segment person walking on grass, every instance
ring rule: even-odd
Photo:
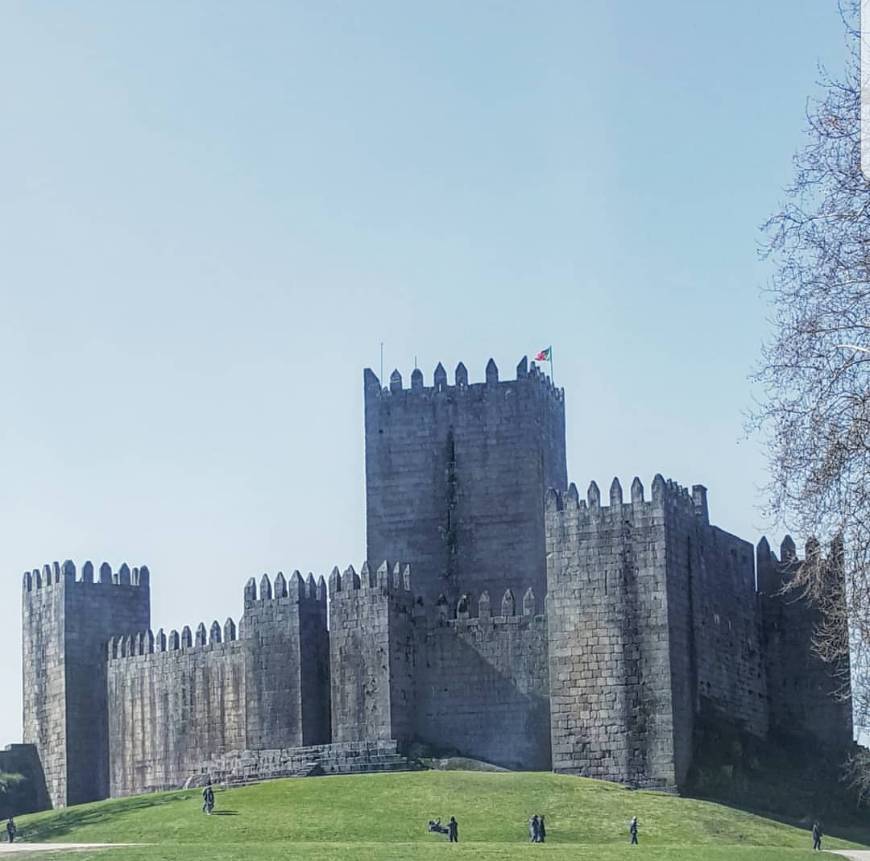
[[[459,843],[458,834],[458,824],[454,816],[451,816],[448,825],[448,839],[450,843]]]
[[[638,823],[637,818],[635,815],[631,820],[629,828],[630,838],[630,845],[638,845]]]
[[[214,793],[210,778],[203,789],[202,794],[203,801],[202,810],[208,815],[210,815],[214,807]]]
[[[544,815],[539,813],[538,820],[539,842],[543,843],[545,842],[546,834]]]
[[[15,837],[17,833],[17,828],[12,817],[10,817],[7,822],[6,829],[8,837],[8,841],[10,844],[14,842]]]
[[[813,846],[813,850],[822,851],[821,841],[823,834],[819,821],[815,821],[812,827]]]
[[[534,843],[540,842],[539,820],[537,815],[534,815],[529,821],[529,842]]]

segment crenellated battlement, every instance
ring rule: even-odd
[[[330,574],[328,587],[330,602],[338,601],[351,596],[356,592],[365,592],[369,590],[376,590],[385,595],[394,595],[411,596],[411,570],[409,565],[398,562],[392,564],[385,560],[374,571],[367,561],[362,564],[359,575],[351,565],[342,574],[336,566]]]
[[[387,398],[398,396],[432,397],[449,393],[454,397],[458,395],[470,398],[482,398],[496,390],[507,392],[520,381],[527,381],[538,385],[542,391],[548,392],[558,403],[564,403],[564,390],[555,386],[550,378],[533,361],[530,365],[525,355],[517,366],[515,380],[500,381],[496,363],[490,358],[485,369],[483,383],[469,383],[468,370],[462,361],[455,367],[453,384],[449,384],[446,370],[439,361],[434,371],[432,386],[425,386],[423,372],[416,367],[411,374],[409,388],[404,387],[402,374],[396,369],[390,374],[388,386],[383,384],[370,368],[364,370],[364,389],[366,398]]]
[[[313,574],[309,573],[306,578],[296,569],[287,580],[281,571],[271,581],[268,574],[263,574],[258,583],[255,577],[249,578],[244,589],[244,605],[247,609],[264,602],[288,599],[303,604],[319,605],[326,606],[327,594],[326,582],[322,574],[316,581]]]
[[[131,568],[125,561],[114,573],[110,564],[104,561],[96,572],[92,561],[86,561],[78,574],[75,565],[71,560],[66,560],[62,564],[56,561],[50,564],[46,563],[43,567],[24,572],[22,583],[23,592],[28,593],[50,588],[58,584],[93,584],[150,587],[150,572],[146,565]]]
[[[812,536],[805,541],[803,557],[798,556],[796,545],[792,537],[786,534],[781,543],[779,557],[771,548],[766,536],[762,537],[756,547],[757,584],[759,592],[769,596],[774,596],[783,592],[801,567],[807,563],[828,565],[835,571],[841,563],[842,545],[836,541],[831,543],[828,553],[824,554],[818,540]]]
[[[444,594],[440,595],[435,604],[436,616],[438,624],[502,624],[527,617],[544,616],[542,601],[536,596],[532,587],[528,587],[519,603],[512,589],[508,589],[498,598],[495,607],[488,590],[484,590],[478,595],[463,594],[457,602],[450,602]]]
[[[617,476],[611,481],[608,496],[609,504],[602,504],[601,492],[598,485],[594,480],[589,483],[585,499],[581,499],[576,485],[572,482],[566,491],[548,490],[545,497],[545,509],[548,517],[556,517],[567,523],[590,524],[612,520],[622,521],[634,514],[649,514],[655,511],[678,511],[690,516],[700,516],[705,523],[709,522],[706,488],[701,485],[694,485],[691,491],[670,479],[666,480],[661,474],[656,474],[652,482],[650,499],[646,500],[644,486],[639,477],[634,477],[630,487],[629,500],[625,500],[622,486]]]
[[[161,627],[156,633],[149,629],[132,634],[110,638],[107,644],[107,657],[110,662],[125,659],[176,652],[187,652],[208,649],[237,641],[237,625],[229,616],[221,627],[216,619],[207,630],[204,623],[200,623],[193,634],[189,626],[184,626],[180,634],[175,628],[167,635]]]

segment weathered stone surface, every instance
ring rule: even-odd
[[[150,597],[147,579],[132,586],[129,568],[112,576],[110,567],[102,566],[100,582],[75,580],[75,569],[67,565],[55,576],[31,577],[29,591],[26,582],[23,598],[24,742],[36,745],[43,767],[48,793],[55,807],[107,797],[109,791],[106,656],[106,644],[110,636],[148,629],[150,621]]]
[[[385,389],[370,370],[365,373],[365,408],[367,543],[369,560],[402,559],[415,571],[415,594],[430,605],[442,592],[454,604],[463,592],[502,595],[509,586],[519,598],[530,585],[540,597],[546,593],[543,499],[547,487],[566,488],[564,395],[535,366],[515,380],[499,380],[494,364],[487,366],[485,383],[468,383],[468,372],[460,362],[455,375],[456,385],[448,386],[445,372],[439,363],[433,387],[396,385],[394,377]]]
[[[71,562],[48,564],[23,576],[24,745],[16,755],[45,780],[45,793],[55,806],[214,779],[229,783],[283,776],[406,768],[400,749],[415,740],[513,768],[548,768],[644,786],[679,787],[690,768],[695,726],[709,714],[762,738],[772,730],[806,734],[821,747],[842,748],[852,737],[850,704],[829,696],[841,681],[810,652],[815,614],[801,599],[778,591],[801,563],[789,538],[778,561],[764,540],[758,547],[757,578],[751,545],[710,525],[706,488],[696,484],[690,492],[657,474],[647,495],[637,478],[626,495],[615,478],[604,500],[596,481],[582,498],[565,476],[564,394],[523,359],[514,381],[500,381],[494,362],[487,364],[485,383],[471,383],[461,362],[452,387],[441,364],[430,389],[416,370],[407,390],[397,370],[386,389],[369,369],[364,374],[369,559],[359,570],[333,571],[329,580],[329,629],[326,581],[298,573],[248,579],[239,629],[232,620],[151,633],[149,568],[84,564],[80,581]],[[837,566],[837,550],[825,564]]]
[[[294,573],[290,591],[261,587],[260,597],[246,588],[241,639],[235,639],[235,627],[230,619],[226,625],[228,640],[206,642],[204,625],[200,627],[195,643],[176,650],[137,653],[108,659],[109,745],[112,796],[181,785],[188,774],[198,771],[202,763],[231,751],[290,748],[329,741],[328,633],[326,626],[326,600]],[[211,628],[219,635],[217,622]]]

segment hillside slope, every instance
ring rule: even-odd
[[[425,859],[447,849],[491,859],[512,859],[531,851],[545,851],[551,859],[628,857],[627,828],[630,816],[638,815],[645,859],[781,859],[802,857],[810,842],[808,832],[717,804],[654,793],[632,791],[610,784],[544,773],[488,773],[432,771],[275,781],[217,793],[215,816],[202,815],[198,791],[181,791],[121,799],[22,817],[18,823],[26,841],[141,843],[149,846],[74,856],[78,859],[170,859],[191,857],[265,859],[279,858],[348,859]],[[445,821],[454,814],[460,823],[460,847],[448,847],[442,837],[426,833],[426,820],[439,816]],[[535,812],[546,814],[548,841],[544,847],[528,847],[527,820]]]

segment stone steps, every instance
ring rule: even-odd
[[[250,785],[264,780],[294,778],[328,775],[408,771],[420,767],[398,752],[396,743],[391,741],[328,744],[314,747],[231,752],[212,759],[203,765],[201,772],[189,779],[188,783],[204,783],[206,778],[225,787]]]

